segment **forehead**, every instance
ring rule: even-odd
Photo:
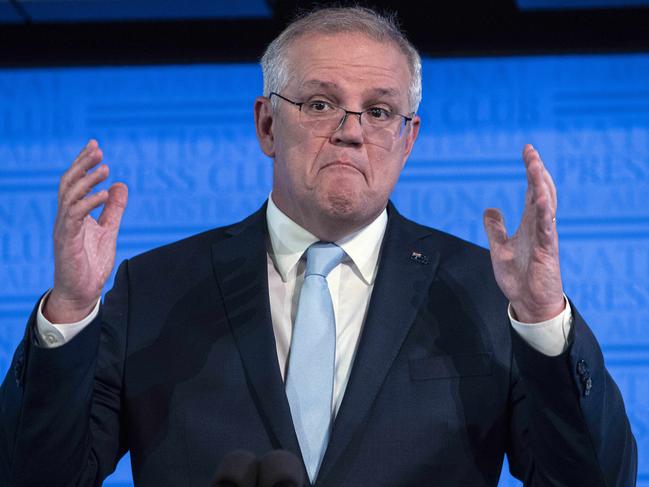
[[[363,34],[354,33],[321,34],[315,33],[302,36],[294,40],[288,50],[288,65],[290,70],[289,85],[291,89],[306,92],[317,90],[324,90],[342,95],[368,94],[406,100],[410,79],[410,73],[406,55],[391,41],[380,42]]]

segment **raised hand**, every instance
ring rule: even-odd
[[[512,236],[508,237],[502,214],[498,209],[490,208],[485,210],[483,218],[491,250],[491,259],[497,283],[510,302],[518,320],[527,323],[541,322],[554,317],[561,313],[565,307],[559,261],[558,238],[556,227],[556,217],[557,203],[556,188],[537,151],[529,144],[524,147],[523,153],[528,183],[525,200],[525,206],[520,226]]]
[[[49,321],[56,323],[74,323],[88,315],[100,297],[102,289],[114,266],[117,236],[121,219],[127,203],[128,191],[124,183],[115,183],[109,189],[90,194],[93,188],[108,177],[109,169],[105,163],[98,166],[104,155],[95,140],[91,140],[61,178],[58,196],[58,208],[54,229],[54,252],[55,262],[54,285],[42,312]],[[89,213],[103,203],[104,207],[97,222]]]

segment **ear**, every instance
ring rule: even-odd
[[[273,108],[270,100],[266,97],[261,96],[256,98],[254,108],[254,114],[256,130],[256,134],[262,151],[266,155],[271,158],[275,156],[273,125]]]
[[[406,136],[404,154],[402,164],[404,166],[410,154],[418,135],[420,127],[421,121],[420,116],[415,114],[410,122],[409,121],[410,126],[409,130]]]

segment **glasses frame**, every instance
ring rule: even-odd
[[[332,106],[343,111],[345,113],[337,127],[332,132],[332,134],[341,128],[349,115],[358,115],[359,123],[362,127],[362,115],[370,111],[372,108],[360,112],[348,110],[338,105],[327,102]],[[268,96],[269,101],[273,95],[274,95],[281,99],[298,107],[301,113],[302,111],[302,106],[307,102],[297,102],[286,97],[276,92],[270,92]],[[404,131],[408,123],[414,119],[414,112],[409,116],[394,112],[393,115],[401,117],[404,121],[397,137],[398,138],[402,137]]]

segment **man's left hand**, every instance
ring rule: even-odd
[[[517,320],[528,323],[536,323],[553,318],[561,313],[565,307],[559,261],[558,238],[556,227],[557,198],[555,185],[536,150],[528,143],[523,152],[528,185],[526,190],[525,205],[521,223],[514,235],[508,237],[502,213],[498,209],[490,208],[485,210],[483,218],[491,250],[491,256],[495,277],[499,286],[512,305]]]

